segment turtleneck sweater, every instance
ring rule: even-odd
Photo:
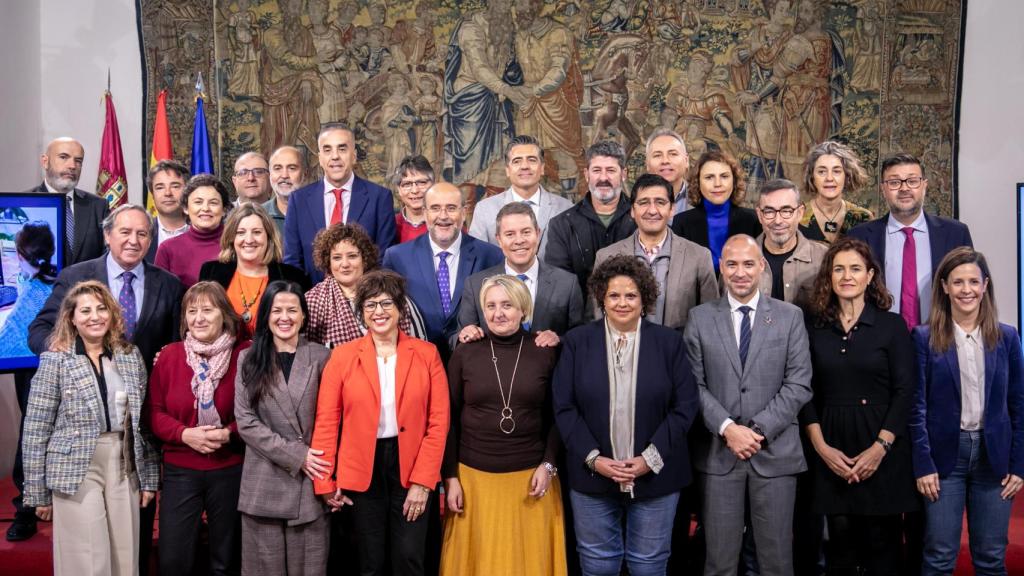
[[[522,329],[509,336],[491,335],[477,341],[459,345],[452,355],[448,369],[452,405],[451,422],[442,470],[443,478],[457,477],[458,463],[490,473],[504,473],[536,468],[543,462],[555,463],[561,443],[554,424],[551,394],[551,378],[557,359],[558,348],[538,348],[534,342],[535,336]],[[491,351],[492,342],[500,376],[501,388],[512,412],[516,428],[508,435],[499,428],[504,407]],[[523,348],[517,365],[521,341]],[[510,422],[505,421],[505,430],[510,428]]]
[[[183,234],[167,240],[159,246],[155,260],[155,264],[177,276],[186,290],[197,282],[201,266],[205,262],[217,259],[220,251],[220,240],[224,227],[222,223],[217,229],[205,231],[199,230],[193,227]]]
[[[712,254],[713,260],[713,265],[716,272],[719,268],[719,262],[724,244],[729,236],[729,219],[731,203],[732,202],[728,201],[720,205],[714,204],[703,198],[703,203],[707,216],[709,248]]]

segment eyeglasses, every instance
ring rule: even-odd
[[[398,186],[400,190],[405,191],[409,191],[415,188],[421,189],[430,186],[432,183],[432,181],[427,179],[423,179],[419,180],[411,181],[405,181],[401,182]]]
[[[444,212],[447,214],[456,214],[462,210],[462,206],[456,205],[448,205],[444,206],[438,205],[433,205],[426,207],[429,214],[436,215]]]
[[[266,175],[270,172],[265,168],[255,168],[251,169],[245,168],[247,169],[241,169],[235,172],[234,176],[241,178],[246,178],[251,175],[258,177]]]
[[[635,205],[643,209],[645,209],[652,205],[652,204],[658,208],[663,208],[667,207],[670,203],[669,199],[661,198],[646,198],[635,201]]]
[[[394,300],[386,299],[387,300],[373,301],[365,301],[363,304],[363,310],[367,313],[373,313],[379,307],[386,312],[392,311],[395,306]]]
[[[894,178],[885,180],[882,183],[889,191],[898,191],[904,183],[910,189],[918,189],[925,180],[923,177],[913,176],[905,179]]]
[[[793,216],[798,208],[795,207],[786,206],[778,209],[772,208],[757,208],[766,220],[772,220],[777,216],[781,215],[782,218],[787,220]]]

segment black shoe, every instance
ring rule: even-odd
[[[8,529],[6,533],[6,537],[7,541],[14,542],[27,540],[37,532],[37,524],[34,522],[14,521]]]

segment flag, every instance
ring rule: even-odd
[[[163,89],[158,95],[156,107],[156,114],[153,132],[153,140],[149,165],[151,169],[159,161],[173,159],[173,150],[167,117],[166,102],[167,90]],[[155,216],[156,212],[152,197],[146,189],[146,209]]]
[[[98,176],[96,188],[97,195],[105,198],[112,209],[127,202],[127,192],[126,173],[119,133],[118,123],[111,93],[108,89],[104,94],[106,113],[105,125],[102,137]]]
[[[203,173],[214,173],[210,146],[204,109],[204,100],[202,76],[200,73],[195,87],[196,91],[196,107],[192,145],[191,165],[190,167],[192,175]]]

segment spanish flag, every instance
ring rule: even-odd
[[[106,199],[111,209],[127,202],[127,192],[126,173],[119,133],[118,123],[111,93],[108,89],[104,94],[106,113],[105,125],[102,137],[101,152],[96,190],[97,195]]]
[[[158,161],[173,159],[173,151],[167,116],[166,105],[167,90],[163,89],[158,95],[156,107],[156,115],[153,133],[153,140],[149,165],[151,169]],[[145,190],[146,208],[152,215],[156,213],[153,200],[148,190]]]

